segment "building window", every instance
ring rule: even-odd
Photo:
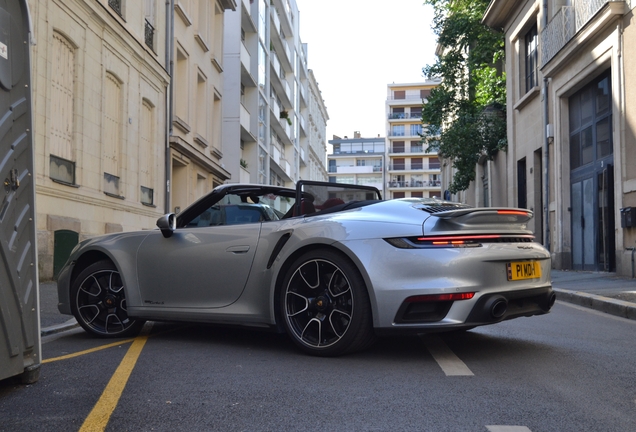
[[[391,131],[391,135],[394,136],[404,136],[405,134],[405,130],[404,125],[393,125]]]
[[[141,203],[149,205],[153,205],[152,186],[154,185],[155,157],[156,152],[155,148],[155,109],[151,102],[146,99],[142,99],[141,115],[139,153],[139,183],[141,186]],[[149,196],[151,201],[147,202]]]
[[[527,182],[526,173],[526,157],[517,161],[517,206],[520,208],[527,208],[527,198],[526,187],[527,189],[526,180]]]
[[[70,185],[75,185],[75,163],[52,155],[50,157],[50,177],[55,181]]]
[[[428,163],[429,169],[433,170],[434,169],[440,169],[440,162],[438,157],[430,157],[428,161]]]
[[[390,119],[404,119],[405,117],[404,108],[402,107],[400,108],[396,107],[392,109],[392,112],[390,116]]]
[[[405,192],[393,192],[393,197],[394,199],[405,198]]]
[[[108,0],[108,4],[112,10],[113,9],[119,16],[122,16],[122,0]]]
[[[123,118],[122,120],[123,106],[122,99],[123,85],[116,76],[111,73],[107,73],[105,83],[105,95],[103,133],[103,171],[109,175],[117,177],[117,185],[119,184],[118,179],[120,164],[120,147],[122,144],[122,136]],[[108,181],[106,186],[111,186],[116,183]],[[109,192],[115,194],[119,194],[119,189],[115,192]]]
[[[209,26],[208,22],[209,18],[209,14],[208,10],[209,2],[207,1],[199,1],[199,8],[197,18],[197,35],[203,42],[203,44],[207,45],[208,39]]]
[[[181,49],[177,48],[175,77],[174,82],[176,83],[175,96],[175,114],[181,121],[188,122],[188,103],[189,99],[188,94],[189,86],[188,59],[185,53]]]
[[[404,153],[405,151],[405,142],[403,141],[394,141],[393,144],[392,152],[395,153]]]
[[[75,71],[75,47],[68,40],[58,33],[53,33],[53,55],[51,67],[53,71],[51,78],[51,100],[50,145],[50,177],[54,180],[69,184],[75,184],[75,170],[73,141],[74,123]]]
[[[154,205],[154,193],[153,189],[147,187],[141,186],[141,202],[142,204],[150,206]]]
[[[196,108],[196,126],[195,124],[196,136],[195,138],[201,145],[208,146],[208,126],[210,121],[208,113],[209,102],[208,101],[208,88],[205,76],[200,71],[197,75],[197,91],[195,96]]]
[[[411,125],[410,126],[410,135],[412,136],[416,136],[421,135],[422,131],[422,125],[420,124],[413,124]]]
[[[590,164],[596,160],[601,159],[613,153],[611,122],[612,115],[611,108],[611,85],[609,73],[605,73],[601,78],[596,80],[569,98],[570,153],[570,169],[575,169]]]
[[[119,193],[120,189],[120,178],[117,176],[108,173],[104,173],[104,193],[110,196],[121,198]]]
[[[398,100],[402,100],[405,99],[406,95],[404,90],[402,91],[394,91],[394,99]]]
[[[525,36],[524,40],[525,44],[525,93],[526,93],[538,85],[538,33],[536,23]]]
[[[155,18],[155,0],[145,0],[145,43],[150,49],[154,49]]]
[[[427,99],[429,96],[431,92],[431,90],[429,89],[423,89],[421,90],[420,91],[420,98],[423,99]]]
[[[220,9],[217,2],[215,6],[214,21],[214,35],[213,33],[214,41],[213,54],[215,59],[219,62],[221,62],[223,58],[223,35],[224,15],[224,11]]]
[[[411,161],[411,169],[414,170],[419,170],[423,169],[423,158],[412,158]]]
[[[393,170],[405,170],[405,158],[394,158],[393,161]]]

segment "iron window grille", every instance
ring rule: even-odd
[[[154,33],[155,29],[154,28],[146,18],[145,23],[145,43],[150,49],[154,49]]]
[[[120,16],[122,16],[122,4],[121,0],[108,0],[108,3],[111,8]]]

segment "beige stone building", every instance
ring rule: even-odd
[[[157,0],[136,1],[112,0],[30,0],[29,4],[33,26],[32,69],[32,87],[34,118],[37,228],[40,279],[51,279],[61,266],[77,241],[95,235],[153,226],[156,219],[164,211],[164,168],[166,136],[165,122],[167,93],[169,77],[166,66],[166,12],[164,2]]]
[[[509,145],[505,161],[494,161],[506,165],[507,177],[504,195],[509,205],[532,208],[535,212],[534,231],[552,252],[554,267],[560,269],[607,271],[634,276],[633,249],[636,244],[636,179],[636,149],[635,140],[636,108],[633,103],[636,90],[636,45],[629,42],[636,40],[633,11],[630,1],[585,0],[492,0],[483,22],[504,32],[506,51],[508,137]]]
[[[170,202],[166,210],[177,213],[191,203],[231,177],[223,159],[222,127],[223,115],[222,111],[224,66],[223,61],[224,14],[226,10],[235,10],[237,6],[235,0],[179,0],[174,2],[174,33],[172,53],[173,71],[170,134],[170,158],[168,176]]]

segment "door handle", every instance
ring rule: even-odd
[[[233,246],[226,248],[226,252],[230,253],[239,254],[243,254],[248,252],[251,246],[245,245],[242,246]]]

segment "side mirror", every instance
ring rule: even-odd
[[[167,238],[171,237],[176,228],[176,216],[173,212],[160,217],[157,221],[156,225],[161,231],[164,237]]]

